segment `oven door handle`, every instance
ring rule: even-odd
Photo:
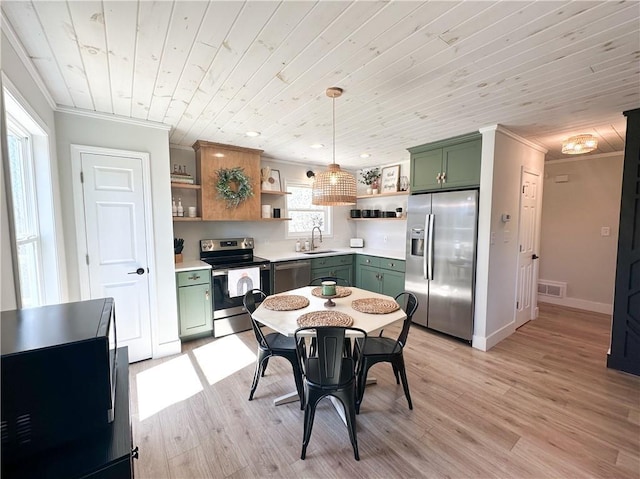
[[[258,267],[261,272],[270,269],[270,265],[268,264],[262,264],[264,265],[254,266],[241,266],[237,268],[232,268],[235,269],[240,269]],[[224,276],[228,275],[229,269],[224,269],[220,270],[212,270],[212,276]]]

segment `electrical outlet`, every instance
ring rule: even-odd
[[[601,236],[605,237],[610,236],[610,227],[606,227],[604,226],[602,227],[601,228]]]
[[[388,240],[388,236],[386,235],[383,236],[383,241],[386,243]]]

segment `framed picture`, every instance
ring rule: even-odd
[[[269,189],[271,191],[282,191],[281,188],[281,183],[280,174],[279,170],[276,170],[272,169],[271,172],[269,179],[268,177]]]
[[[394,165],[382,169],[381,180],[381,193],[397,192],[399,183],[400,175],[400,165]]]

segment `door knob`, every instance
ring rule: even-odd
[[[532,260],[540,259],[539,258],[539,256],[534,253],[533,255],[532,253]]]
[[[145,272],[144,268],[140,267],[135,271],[127,273],[130,274],[132,274],[143,275]]]

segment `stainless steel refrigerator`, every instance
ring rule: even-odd
[[[476,260],[478,196],[478,190],[458,191],[413,195],[408,198],[407,219],[407,239],[405,289],[417,295],[420,304],[413,318],[413,322],[471,342],[473,331],[474,299]]]

